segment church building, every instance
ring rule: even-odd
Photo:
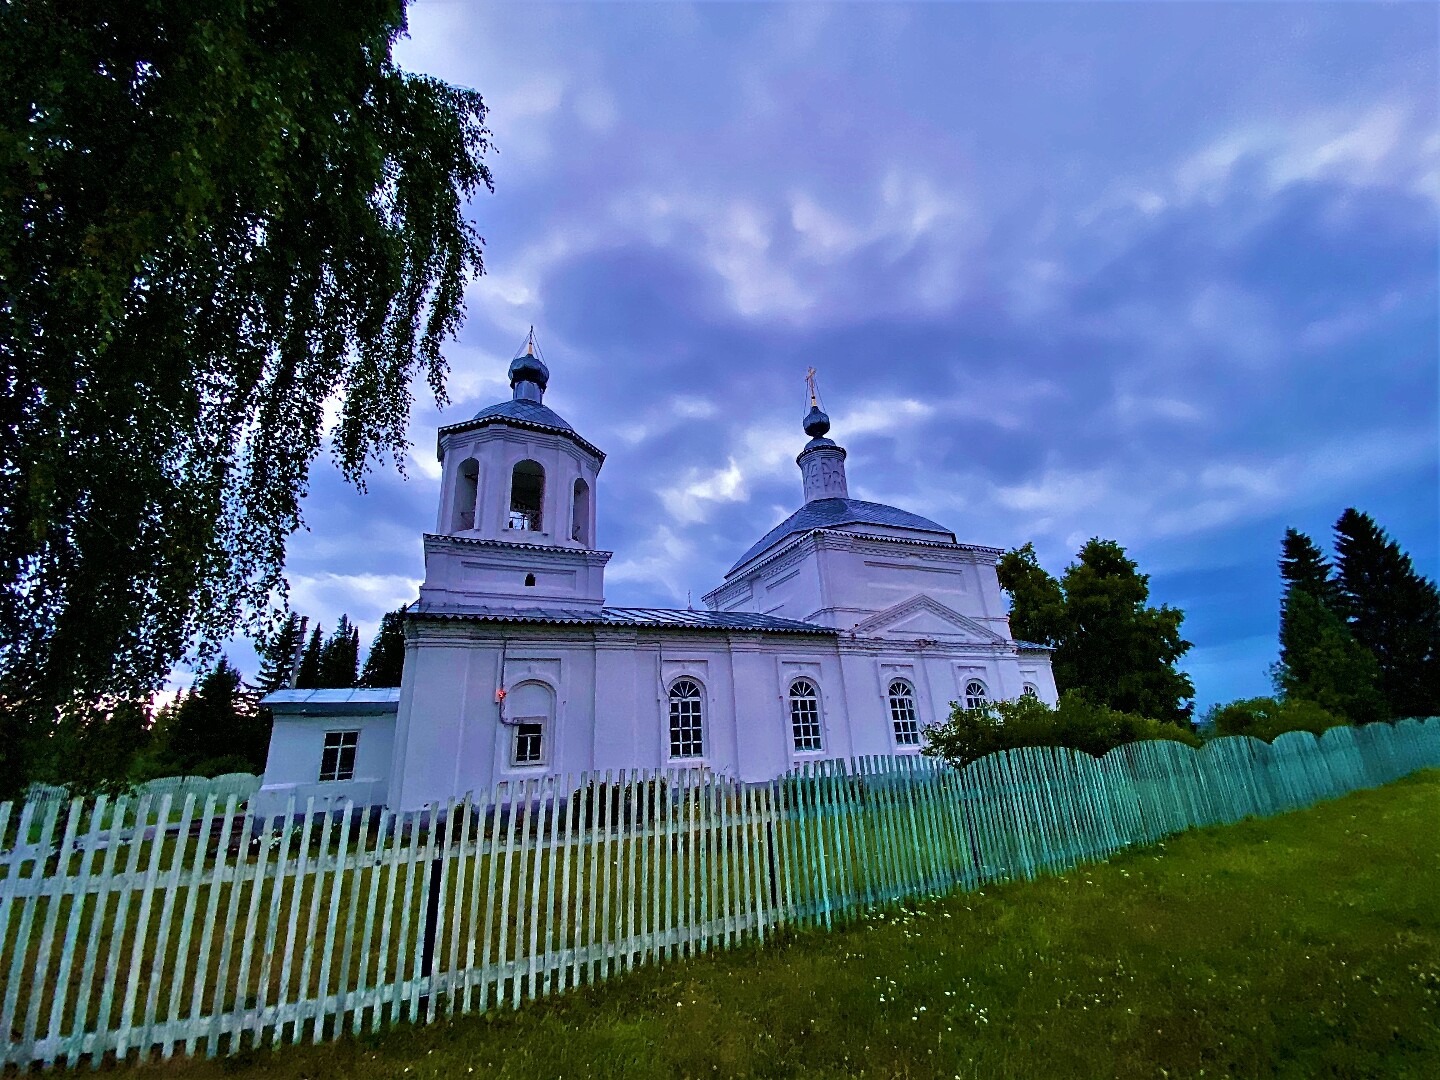
[[[542,402],[550,375],[532,340],[509,368],[512,397],[437,432],[442,481],[435,531],[423,535],[425,577],[407,618],[403,684],[395,690],[281,690],[266,699],[276,718],[258,810],[279,813],[289,797],[337,797],[408,810],[525,777],[622,768],[702,768],[746,782],[769,780],[813,759],[919,753],[924,725],[946,719],[951,705],[1032,694],[1052,704],[1056,696],[1048,649],[1012,638],[996,574],[997,548],[965,543],[941,524],[895,507],[848,497],[845,449],[832,439],[813,384],[798,457],[804,505],[748,548],[704,600],[706,610],[608,607],[603,578],[611,553],[595,548],[604,454]]]

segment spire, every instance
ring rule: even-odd
[[[531,325],[522,353],[513,358],[509,368],[509,375],[514,400],[524,400],[540,403],[548,383],[549,372],[535,339],[534,329]]]
[[[802,471],[805,499],[807,503],[822,499],[848,499],[848,491],[844,463],[847,451],[825,436],[830,428],[829,417],[821,408],[814,367],[809,367],[805,375],[811,409],[803,419],[803,429],[811,438],[796,460]]]

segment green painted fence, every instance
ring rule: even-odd
[[[1284,811],[1440,764],[1440,719],[1280,736],[1272,746],[1246,738],[1222,738],[1197,751],[1169,741],[1129,745],[1098,759],[1064,749],[1028,749],[993,755],[960,770],[915,757],[816,762],[772,783],[745,787],[701,771],[625,771],[520,782],[431,811],[401,815],[308,801],[283,819],[253,820],[238,793],[178,788],[125,798],[0,804],[0,1021],[7,1030],[0,1065],[69,1064],[148,1055],[228,1054],[250,1045],[320,1040],[393,1022],[517,1005],[632,968],[731,946],[791,926],[827,926],[897,900],[1053,872],[1189,828]]]

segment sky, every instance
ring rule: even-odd
[[[1151,601],[1182,608],[1197,706],[1269,692],[1278,621],[1280,537],[1292,525],[1328,545],[1332,523],[1348,505],[1371,513],[1433,579],[1440,563],[1440,359],[1437,355],[1440,9],[1428,4],[1205,4],[499,5],[417,0],[397,56],[403,67],[480,90],[490,110],[495,188],[468,209],[485,241],[486,274],[469,285],[465,328],[449,349],[449,405],[417,395],[406,475],[383,469],[361,495],[321,464],[287,555],[293,607],[330,627],[346,611],[369,641],[382,612],[415,598],[423,571],[420,533],[434,527],[438,492],[435,429],[510,396],[504,370],[533,325],[552,375],[545,401],[608,455],[597,488],[599,546],[613,551],[605,591],[610,605],[695,606],[748,545],[799,506],[805,368],[814,365],[834,438],[847,448],[851,496],[893,504],[942,522],[964,542],[1010,548],[1029,541],[1057,576],[1090,536],[1117,540],[1150,576]]]

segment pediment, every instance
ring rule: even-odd
[[[925,638],[949,643],[1006,644],[1005,639],[977,621],[954,611],[923,593],[875,614],[856,625],[854,631],[856,635],[911,640]]]

